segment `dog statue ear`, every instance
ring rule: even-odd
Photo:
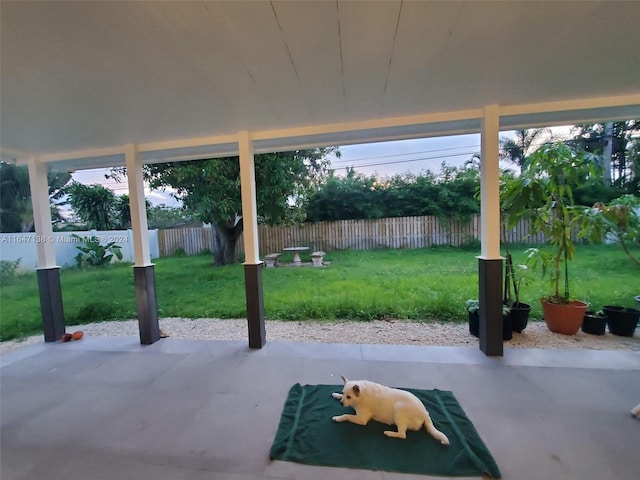
[[[341,377],[345,385],[349,380],[345,377],[346,376],[341,375]]]
[[[359,396],[360,392],[360,388],[357,384],[353,386],[353,390],[356,396]]]

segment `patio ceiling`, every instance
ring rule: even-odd
[[[124,164],[123,145],[134,143],[146,162],[237,154],[237,132],[249,130],[256,152],[312,146],[479,132],[483,105],[500,105],[501,129],[613,119],[640,118],[640,60],[634,47],[640,43],[640,2],[426,2],[414,1],[208,2],[36,2],[3,0],[0,4],[1,36],[1,125],[0,150],[2,160],[21,160],[33,156],[62,168],[75,169]]]

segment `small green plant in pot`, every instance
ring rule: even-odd
[[[469,327],[469,331],[473,336],[478,337],[479,335],[479,317],[480,303],[478,299],[469,299],[464,303],[468,313]],[[510,314],[511,314],[509,307],[505,305],[503,307],[503,340],[510,340],[512,337],[512,330]]]
[[[606,328],[606,318],[601,311],[587,310],[584,317],[582,326],[581,328],[583,332],[593,335],[604,335]]]
[[[527,158],[521,175],[510,181],[503,192],[503,205],[510,212],[509,217],[510,226],[514,226],[521,218],[530,218],[533,233],[542,232],[550,245],[551,251],[527,249],[527,263],[549,280],[552,292],[541,299],[545,322],[551,331],[572,336],[579,330],[587,307],[586,303],[570,298],[569,263],[575,256],[576,249],[572,232],[580,238],[590,234],[595,236],[597,232],[582,228],[584,218],[589,209],[574,204],[573,189],[598,173],[599,157],[587,152],[579,151],[561,142],[544,145]]]
[[[469,331],[473,336],[478,337],[479,335],[479,299],[470,299],[465,302],[465,306],[467,310],[468,314],[469,327]]]
[[[532,280],[531,270],[529,269],[527,265],[521,264],[513,266],[511,274],[514,288],[515,300],[510,305],[511,318],[513,331],[520,333],[526,328],[531,309],[531,305],[528,304],[521,301],[520,294],[522,287],[529,285]]]

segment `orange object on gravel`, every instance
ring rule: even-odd
[[[72,339],[74,340],[78,340],[82,339],[84,334],[83,333],[82,331],[77,331],[72,334]]]

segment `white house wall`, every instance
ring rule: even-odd
[[[0,233],[0,261],[14,261],[20,258],[19,271],[32,271],[38,267],[37,244],[43,241],[50,241],[54,244],[56,263],[60,266],[76,266],[75,256],[80,252],[76,247],[81,244],[78,240],[72,237],[73,233],[81,237],[97,237],[102,245],[113,241],[122,248],[123,262],[134,262],[132,230],[59,232],[55,232],[52,239],[45,239],[35,233]],[[149,230],[148,235],[151,258],[159,258],[158,230]]]

